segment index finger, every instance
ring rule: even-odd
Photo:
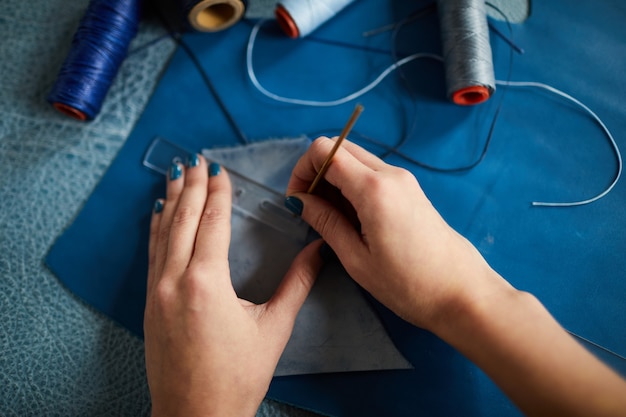
[[[356,145],[346,141],[344,146],[339,147],[332,160],[325,175],[326,180],[341,191],[344,196],[353,203],[367,186],[370,176],[379,170],[383,169],[386,164],[381,160]],[[299,160],[293,170],[287,189],[286,194],[290,195],[307,191],[308,187],[315,178],[334,145],[334,140],[323,137],[315,140],[307,151]]]
[[[382,170],[389,166],[389,165],[377,156],[358,145],[357,144],[346,139],[343,143],[342,146],[356,158],[364,164],[368,166],[372,169],[376,171]]]

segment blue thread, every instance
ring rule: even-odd
[[[120,66],[127,54],[129,44],[137,32],[140,15],[139,0],[92,0],[82,19],[72,41],[72,46],[47,99],[58,111],[81,120],[92,120],[100,110],[105,97]]]

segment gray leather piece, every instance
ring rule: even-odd
[[[275,376],[315,373],[401,369],[413,369],[411,365],[394,346],[374,309],[365,298],[363,293],[337,262],[328,262],[321,271],[314,286],[297,316],[293,332],[276,369]],[[262,222],[252,218],[247,214],[241,216],[235,208],[233,212],[230,258],[232,284],[239,296],[258,303],[268,301],[291,263],[304,244],[294,241],[293,235],[288,232],[279,232],[271,226],[271,217]],[[207,160],[215,161],[275,191],[282,208],[282,196],[287,187],[291,172],[299,158],[308,148],[311,140],[304,138],[267,140],[243,146],[209,149],[202,151]],[[260,196],[252,212],[267,212],[267,204],[261,207],[262,202],[273,201],[273,196]],[[234,195],[247,193],[246,187],[234,187]],[[285,215],[292,217],[288,211]]]
[[[67,53],[73,33],[88,4],[88,0],[4,0],[0,12],[0,384],[0,416],[136,416],[149,414],[149,399],[145,376],[142,342],[73,297],[43,265],[42,260],[54,240],[72,220],[127,137],[149,98],[159,74],[175,46],[167,37],[143,48],[139,47],[166,34],[153,23],[143,23],[131,49],[135,51],[124,62],[98,117],[87,125],[56,113],[44,100]],[[258,416],[309,416],[313,414],[272,402],[264,402],[259,411]],[[266,16],[273,1],[250,0],[250,13]]]

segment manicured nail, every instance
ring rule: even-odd
[[[303,203],[299,198],[292,196],[290,196],[285,198],[284,204],[286,208],[299,217],[302,213],[303,209]]]
[[[157,199],[154,204],[154,213],[156,213],[157,214],[162,212],[164,205],[162,200],[161,199]]]
[[[177,162],[172,162],[172,164],[170,168],[170,180],[175,180],[181,177],[182,175],[182,169],[181,165]]]
[[[198,166],[200,164],[200,160],[198,154],[194,153],[190,158],[188,162],[188,166],[191,168]]]
[[[219,164],[214,162],[211,162],[209,165],[209,176],[211,177],[216,176],[221,172],[221,168]]]

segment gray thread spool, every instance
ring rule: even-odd
[[[495,79],[486,13],[484,0],[438,0],[437,4],[441,30],[441,35],[448,97],[455,103],[461,105],[472,105],[484,102],[495,92]]]

